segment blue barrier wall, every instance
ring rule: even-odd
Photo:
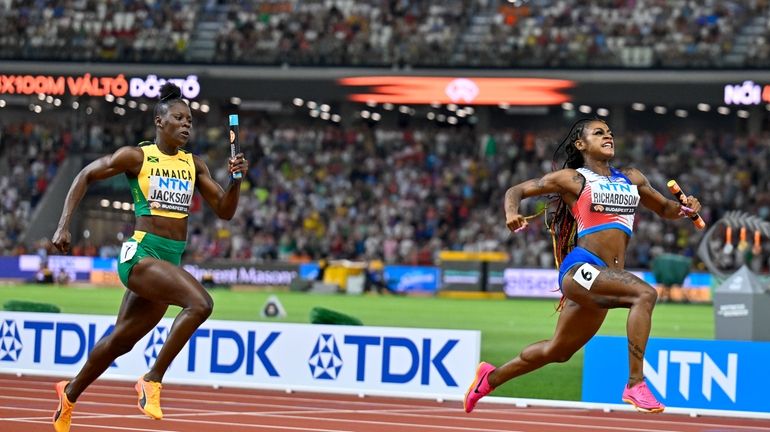
[[[745,411],[770,412],[770,399],[767,395],[767,389],[770,384],[770,373],[767,368],[770,357],[770,342],[757,342],[654,338],[649,341],[645,357],[645,377],[652,392],[667,406],[674,407]],[[586,345],[583,372],[582,400],[588,402],[621,403],[621,395],[628,376],[628,360],[627,339],[623,337],[596,336]]]

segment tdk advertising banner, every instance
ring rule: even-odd
[[[764,412],[770,412],[770,400],[765,393],[770,383],[770,375],[767,371],[767,365],[770,358],[770,343],[764,342],[650,338],[644,360],[645,377],[651,390],[662,403],[671,407]],[[628,376],[628,346],[626,337],[595,336],[586,346],[584,361],[582,397],[583,401],[594,402],[621,403],[621,395]]]
[[[470,384],[480,355],[480,335],[478,331],[265,323],[208,320],[199,328],[171,365],[164,380],[170,382],[228,385],[259,388],[332,390],[365,393],[404,395],[457,396]],[[0,371],[73,376],[85,362],[88,353],[99,340],[113,330],[115,317],[107,316],[0,312]],[[151,332],[137,343],[131,352],[118,358],[104,374],[104,378],[135,379],[147,371],[154,362],[168,335],[173,319],[164,319]]]

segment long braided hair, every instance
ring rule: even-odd
[[[567,205],[560,196],[556,195],[550,203],[555,208],[546,219],[548,228],[552,236],[555,262],[558,269],[566,256],[570,253],[577,243],[577,225],[575,219]],[[585,118],[574,123],[569,132],[561,142],[554,152],[553,159],[553,168],[557,171],[560,150],[564,149],[565,160],[560,168],[577,168],[584,166],[584,159],[581,152],[575,147],[575,142],[582,137],[588,124],[594,121],[604,121],[596,118]],[[561,311],[565,303],[565,297],[562,296],[556,311]]]

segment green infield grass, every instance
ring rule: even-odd
[[[482,335],[481,358],[496,365],[506,362],[528,344],[551,337],[558,316],[554,311],[556,302],[548,300],[498,299],[478,300],[380,295],[349,296],[345,295],[315,295],[290,292],[211,290],[216,305],[211,319],[249,321],[263,321],[260,312],[269,295],[277,295],[288,315],[282,322],[308,323],[311,308],[319,306],[359,318],[365,325],[382,326],[480,330]],[[9,300],[23,300],[51,303],[59,306],[63,313],[115,315],[124,292],[121,288],[86,288],[26,285],[0,285],[0,306]],[[567,363],[553,364],[507,383],[495,391],[495,396],[569,400],[581,400],[583,353],[581,349]],[[711,305],[659,304],[654,311],[652,337],[713,339],[714,333],[713,309]],[[625,335],[626,310],[612,310],[599,333],[605,335]],[[611,358],[607,362],[627,362],[626,358]],[[179,309],[171,308],[167,316],[174,316]]]

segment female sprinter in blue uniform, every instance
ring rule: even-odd
[[[239,200],[240,180],[232,179],[226,190],[213,180],[205,163],[198,157],[182,149],[189,139],[192,128],[192,115],[177,86],[169,83],[161,88],[160,100],[155,108],[156,139],[154,143],[143,143],[138,146],[124,147],[87,165],[75,178],[66,198],[58,228],[51,240],[58,250],[65,252],[69,249],[71,237],[69,230],[71,219],[89,184],[120,174],[127,175],[135,205],[136,221],[134,235],[123,244],[119,258],[118,270],[121,280],[127,287],[113,332],[96,344],[83,367],[74,379],[55,385],[60,402],[53,419],[56,432],[69,432],[74,404],[82,392],[109,367],[113,360],[126,353],[159,322],[171,304],[183,308],[175,320],[153,366],[135,385],[140,410],[151,418],[161,420],[160,393],[162,379],[170,364],[196,330],[211,314],[213,306],[212,298],[195,278],[179,267],[187,236],[187,218],[193,192],[196,188],[218,217],[229,220],[234,216]],[[249,165],[240,153],[229,161],[229,173],[241,172],[244,177]]]
[[[529,345],[516,357],[500,367],[483,362],[479,365],[475,377],[464,398],[464,410],[471,413],[479,399],[507,381],[553,362],[565,362],[595,335],[610,308],[628,308],[627,331],[630,376],[622,393],[622,400],[645,412],[662,412],[665,406],[658,402],[645,383],[643,373],[643,359],[651,327],[651,318],[658,294],[654,288],[624,269],[625,252],[633,229],[634,214],[639,203],[666,219],[676,219],[700,210],[701,204],[693,196],[687,197],[687,206],[666,198],[653,188],[645,176],[635,168],[615,169],[609,163],[616,153],[612,131],[604,121],[586,118],[576,123],[557,151],[564,146],[566,153],[564,168],[514,186],[506,192],[504,206],[507,226],[513,233],[527,227],[527,220],[518,210],[523,198],[556,193],[559,197],[555,213],[550,225],[554,238],[559,270],[559,285],[563,295],[560,314],[553,338]]]

